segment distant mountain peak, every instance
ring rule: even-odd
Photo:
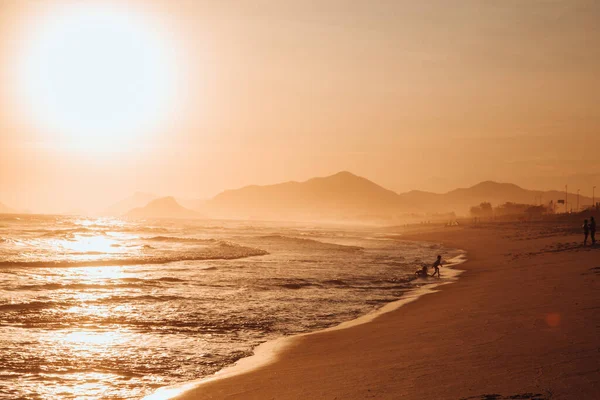
[[[357,175],[348,171],[341,171],[330,176],[320,177],[316,177],[308,180],[304,182],[300,182],[300,184],[308,184],[316,182],[333,183],[342,184],[346,184],[351,185],[355,183],[360,184],[367,184],[374,187],[380,187],[380,186],[366,178]]]
[[[333,219],[355,219],[365,215],[381,213],[395,208],[398,202],[398,195],[363,177],[358,176],[348,171],[342,171],[332,175],[323,177],[317,177],[301,182],[288,182],[264,186],[249,186],[234,190],[230,190],[220,193],[207,203],[208,207],[219,216],[224,217],[271,219],[289,219],[315,220],[324,218]]]
[[[186,208],[180,205],[173,196],[168,196],[152,200],[143,207],[134,208],[127,213],[126,216],[132,218],[197,218],[201,216],[194,211]]]
[[[334,177],[352,177],[356,178],[360,177],[356,175],[351,172],[347,171],[343,170],[345,171],[341,171],[331,176]]]
[[[488,180],[477,183],[471,187],[484,186],[501,185],[502,183],[495,181],[491,180]]]
[[[472,186],[471,188],[487,188],[504,187],[508,187],[517,188],[521,189],[522,188],[517,185],[512,183],[506,183],[489,180],[485,181],[483,181]]]

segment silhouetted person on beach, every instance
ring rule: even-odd
[[[585,246],[587,243],[588,238],[590,230],[589,224],[587,219],[584,220],[583,228],[584,236],[584,240],[583,245]]]
[[[421,269],[416,271],[415,274],[417,278],[427,278],[428,276],[427,269],[428,269],[427,265],[423,265]]]
[[[431,275],[432,277],[436,275],[437,273],[438,278],[440,277],[440,273],[439,268],[442,264],[442,259],[441,255],[437,255],[437,260],[433,263],[432,267],[435,269],[432,275]]]
[[[592,243],[592,245],[595,245],[596,241],[595,237],[596,231],[596,222],[594,217],[592,216],[590,220],[589,228],[590,230],[590,235]]]

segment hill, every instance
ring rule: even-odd
[[[271,219],[346,219],[372,213],[388,213],[397,208],[398,195],[362,177],[357,176],[349,172],[341,172],[331,176],[315,178],[302,182],[289,182],[265,186],[248,186],[240,189],[225,191],[205,203],[205,207],[212,213],[224,217]]]
[[[234,190],[224,191],[205,203],[204,210],[214,216],[228,218],[308,220],[377,220],[428,214],[453,212],[459,215],[468,215],[470,207],[488,201],[495,206],[509,202],[527,204],[547,204],[551,201],[556,202],[565,198],[564,191],[538,191],[525,189],[513,184],[486,181],[467,188],[459,188],[446,193],[434,193],[422,191],[414,191],[398,194],[357,175],[344,171],[331,176],[311,179],[304,182],[289,182],[264,186],[253,185]],[[569,193],[568,197],[569,209],[575,209],[577,195]],[[580,196],[580,208],[593,204],[591,198]],[[564,206],[558,205],[557,211],[564,211]]]
[[[165,197],[150,201],[148,204],[143,207],[134,208],[125,214],[126,217],[140,219],[171,218],[201,218],[202,216],[194,211],[183,207],[172,197]]]
[[[467,215],[471,206],[477,205],[483,202],[488,202],[495,206],[508,202],[526,204],[547,204],[551,201],[555,203],[559,200],[565,200],[565,192],[557,191],[541,191],[524,189],[514,184],[485,181],[468,188],[459,188],[443,194],[413,191],[401,194],[402,202],[407,208],[424,212],[455,212],[460,215]],[[569,209],[576,209],[577,194],[569,193],[567,198]],[[581,195],[578,202],[581,208],[592,205],[592,199]],[[564,211],[564,205],[557,205],[557,211]]]
[[[128,212],[134,208],[142,207],[148,204],[149,202],[158,198],[156,195],[147,193],[140,192],[136,192],[131,196],[124,199],[112,205],[104,210],[100,214],[104,216],[121,216]]]

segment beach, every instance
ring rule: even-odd
[[[442,228],[421,233],[398,234],[402,240],[428,241],[466,250],[468,261],[458,267],[465,273],[454,284],[440,286],[436,291],[363,324],[284,339],[281,344],[257,350],[257,355],[240,361],[238,365],[208,379],[163,392],[162,398],[193,399],[541,399],[600,399],[600,248],[582,247],[576,229],[551,222],[529,223],[518,222],[475,225],[457,228]]]
[[[425,280],[414,280],[414,266],[435,258],[437,253],[454,254],[453,250],[435,244],[393,240],[374,228],[327,227],[302,224],[250,223],[242,221],[128,221],[120,219],[59,216],[0,216],[0,361],[5,379],[0,381],[0,398],[50,398],[60,392],[60,399],[105,398],[141,399],[159,389],[207,377],[251,355],[257,346],[284,337],[331,328],[393,303],[425,284]]]

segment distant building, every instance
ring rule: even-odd
[[[471,207],[471,216],[477,219],[482,218],[509,219],[532,219],[541,218],[543,215],[553,213],[553,203],[547,206],[543,205],[520,204],[516,203],[508,202],[501,205],[494,207],[489,203],[482,203],[478,206]]]

